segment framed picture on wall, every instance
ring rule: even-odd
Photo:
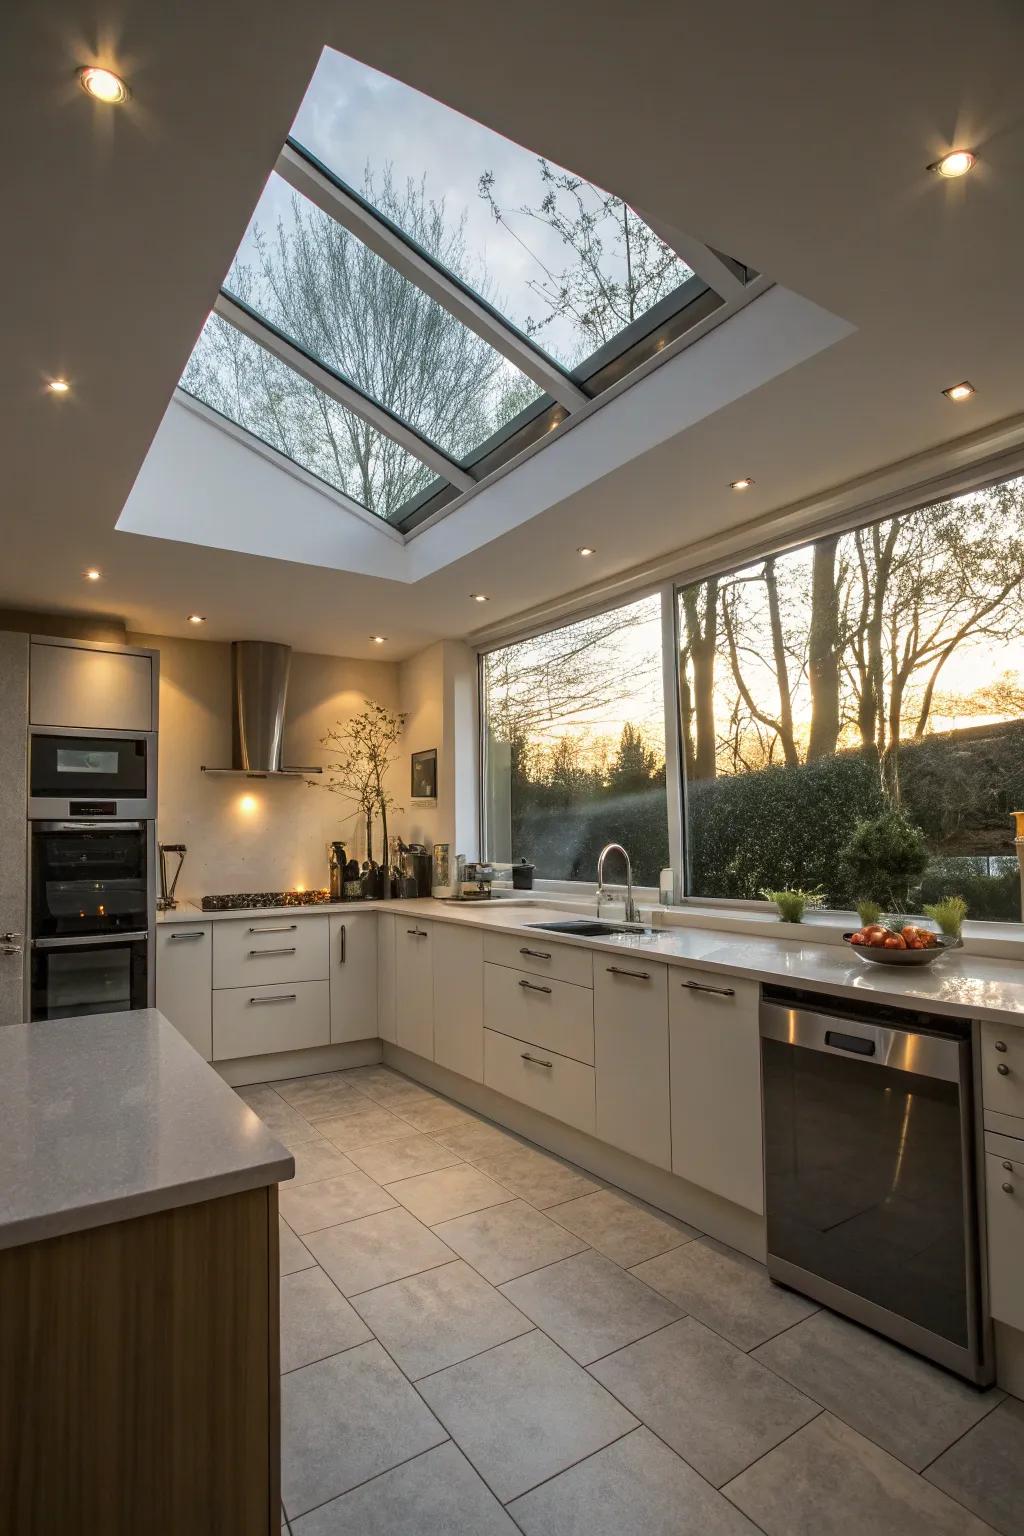
[[[435,799],[437,795],[437,748],[411,754],[411,797],[415,799]]]

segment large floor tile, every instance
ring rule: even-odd
[[[457,1255],[403,1207],[393,1209],[310,1234],[308,1240],[309,1250],[347,1297],[453,1260]]]
[[[510,1133],[489,1122],[481,1120],[473,1120],[468,1123],[440,1128],[436,1133],[436,1140],[469,1162],[477,1162],[481,1157],[496,1156],[523,1148],[523,1144]]]
[[[600,1186],[577,1170],[553,1157],[532,1148],[523,1147],[510,1152],[474,1157],[475,1164],[522,1199],[540,1208],[563,1204],[571,1199],[597,1191]]]
[[[818,1304],[772,1283],[764,1266],[732,1249],[703,1238],[634,1267],[633,1273],[676,1303],[681,1310],[692,1315],[743,1350],[749,1350],[817,1311]]]
[[[279,1261],[280,1275],[284,1276],[314,1266],[316,1261],[305,1245],[283,1220],[279,1220]]]
[[[445,1099],[438,1097],[418,1097],[401,1097],[389,1103],[389,1107],[417,1130],[430,1134],[478,1123],[470,1112]]]
[[[340,1114],[318,1122],[316,1129],[343,1152],[377,1141],[409,1135],[409,1127],[405,1122],[380,1105],[363,1100],[360,1104],[356,1105]]]
[[[276,1082],[273,1086],[280,1096],[307,1120],[314,1121],[344,1112],[347,1105],[363,1103],[363,1098],[354,1085],[348,1083],[340,1072],[319,1074]]]
[[[295,1371],[282,1377],[282,1498],[291,1520],[446,1439],[444,1430],[378,1343],[370,1342]]]
[[[991,1536],[991,1529],[901,1463],[828,1413],[824,1413],[730,1483],[725,1493],[770,1536]]]
[[[295,1146],[307,1141],[319,1139],[320,1132],[272,1089],[265,1085],[235,1090],[238,1095],[252,1110],[277,1139],[290,1150]]]
[[[389,1185],[388,1192],[427,1225],[432,1225],[511,1200],[511,1193],[478,1169],[465,1162],[451,1167],[400,1180]]]
[[[689,1317],[592,1365],[592,1374],[712,1484],[719,1487],[820,1412],[818,1406],[694,1319]]]
[[[363,1147],[353,1148],[349,1155],[354,1162],[380,1184],[384,1184],[453,1165],[461,1160],[457,1154],[424,1134],[412,1131],[410,1126],[408,1136],[370,1143]]]
[[[588,1364],[680,1318],[679,1309],[601,1254],[588,1250],[502,1285],[502,1293],[508,1298],[581,1364]]]
[[[757,1536],[756,1528],[730,1503],[643,1426],[513,1502],[509,1509],[527,1536]]]
[[[583,1250],[586,1245],[524,1201],[515,1200],[439,1224],[435,1233],[493,1284],[499,1284]]]
[[[323,1138],[304,1142],[293,1149],[295,1172],[293,1178],[282,1186],[282,1190],[293,1189],[305,1184],[319,1182],[343,1174],[357,1172],[356,1163]]]
[[[997,1388],[985,1393],[873,1333],[824,1310],[756,1350],[753,1355],[813,1399],[917,1471],[923,1469],[999,1403],[1004,1395]]]
[[[530,1330],[533,1324],[511,1303],[460,1259],[355,1297],[356,1308],[404,1372],[413,1380],[461,1361]]]
[[[517,1536],[518,1529],[455,1445],[448,1442],[378,1477],[292,1523],[293,1536]]]
[[[636,1420],[560,1349],[536,1331],[420,1381],[419,1390],[493,1491],[505,1502],[636,1427]]]
[[[929,1481],[970,1509],[1005,1536],[1024,1536],[1024,1402],[1014,1398],[1007,1399],[934,1462],[924,1475]]]
[[[355,1171],[316,1183],[303,1184],[297,1188],[282,1187],[279,1198],[281,1211],[289,1225],[300,1236],[331,1226],[393,1207],[395,1200],[363,1172]]]
[[[370,1099],[386,1105],[391,1101],[404,1097],[409,1101],[413,1098],[430,1099],[437,1097],[429,1089],[383,1065],[374,1065],[345,1070],[344,1079]]]
[[[340,1293],[335,1285],[318,1266],[283,1276],[280,1287],[281,1340],[281,1372],[288,1372],[369,1340],[372,1335],[359,1315]]]
[[[691,1241],[699,1235],[695,1229],[652,1212],[642,1205],[615,1191],[602,1189],[548,1209],[548,1214],[593,1247],[623,1267],[631,1267]]]

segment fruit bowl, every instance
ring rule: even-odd
[[[851,942],[852,932],[843,933],[843,940],[847,947],[865,961],[884,965],[907,966],[926,966],[932,963],[944,953],[958,947],[958,941],[954,938],[937,934],[937,945],[924,949],[890,949],[865,945],[853,945]]]

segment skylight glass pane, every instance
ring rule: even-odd
[[[220,317],[212,314],[206,323],[181,380],[182,388],[331,486],[385,519],[436,479],[433,472],[394,441],[366,423]]]
[[[466,457],[542,395],[541,389],[487,343],[322,210],[273,174],[268,182],[224,286],[308,353],[349,379],[457,460]],[[415,230],[418,241],[442,261],[459,260],[462,234],[435,218],[417,188],[387,186],[377,189],[385,213]]]
[[[423,230],[431,232],[428,250],[563,365],[585,372],[585,361],[694,274],[624,203],[414,89],[330,49],[325,49],[293,126],[293,136],[333,172],[423,245]]]

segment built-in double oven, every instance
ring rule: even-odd
[[[29,899],[31,950],[28,984],[30,1020],[55,1019],[149,1006],[153,999],[153,944],[155,897],[155,734],[83,733],[49,728],[31,731],[29,778]]]

